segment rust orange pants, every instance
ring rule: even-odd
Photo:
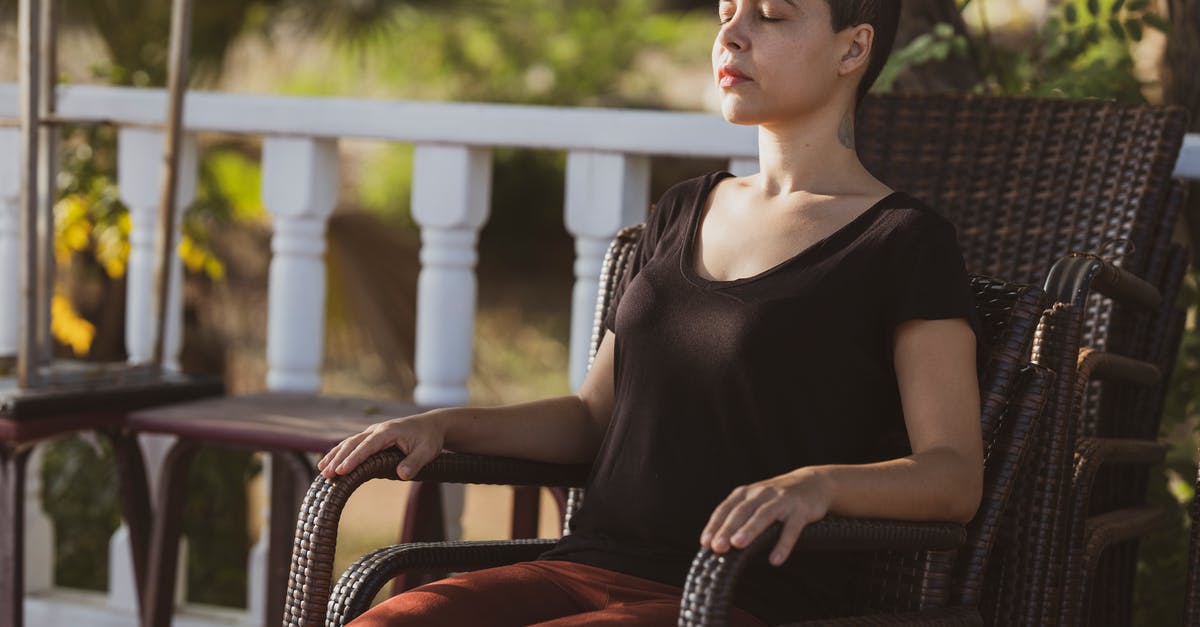
[[[557,560],[537,560],[465,573],[430,583],[395,596],[375,607],[351,623],[349,627],[363,627],[417,625],[430,627],[511,626],[569,627],[583,625],[676,625],[681,601],[681,588],[592,566]],[[764,623],[745,611],[733,607],[730,623],[737,627],[764,627]]]

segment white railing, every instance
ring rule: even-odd
[[[325,289],[324,251],[327,222],[338,200],[338,139],[357,138],[416,144],[411,212],[422,233],[417,309],[416,402],[434,406],[466,403],[475,313],[477,239],[487,218],[491,189],[491,151],[498,146],[567,151],[565,225],[577,243],[570,338],[570,385],[577,389],[585,372],[599,270],[607,244],[619,228],[643,220],[648,202],[650,154],[727,158],[733,172],[743,174],[756,170],[756,137],[753,129],[733,126],[712,115],[639,111],[192,93],[185,103],[185,139],[177,210],[195,198],[197,170],[196,132],[223,132],[263,137],[263,199],[274,224],[268,298],[267,387],[274,390],[317,391],[320,387]],[[119,124],[118,186],[132,213],[131,250],[128,263],[127,350],[132,360],[143,361],[151,356],[153,250],[166,99],[161,90],[77,86],[60,88],[59,113],[67,118]],[[16,128],[0,128],[0,356],[16,353],[18,210]],[[134,597],[125,528],[113,535],[108,605],[132,619]],[[1175,174],[1200,180],[1200,135],[1188,136]],[[33,516],[27,528],[28,555],[45,555],[50,536],[46,517]],[[172,293],[165,351],[173,361],[180,345],[180,293]],[[0,84],[0,119],[14,119],[17,113],[17,87]],[[152,483],[162,440],[145,439]],[[251,577],[250,607],[261,607],[263,583]],[[27,512],[42,512],[36,484],[28,493]],[[46,575],[34,572],[32,591],[50,586]],[[180,285],[181,269],[176,258],[174,285]],[[265,572],[261,564],[251,564],[248,572]],[[254,623],[261,614],[253,611],[247,620]]]
[[[201,132],[240,133],[264,138],[262,198],[272,217],[273,230],[268,302],[267,387],[274,390],[315,391],[320,388],[325,290],[324,250],[327,222],[338,200],[338,139],[360,138],[416,144],[411,212],[422,233],[417,307],[416,402],[432,406],[466,403],[475,313],[477,240],[490,208],[491,151],[498,146],[567,151],[565,224],[577,242],[570,340],[571,386],[578,387],[585,372],[599,270],[607,244],[619,228],[643,220],[649,198],[649,154],[730,158],[730,169],[745,173],[755,169],[756,139],[752,129],[732,127],[715,116],[656,112],[436,103],[419,103],[192,93],[185,103],[185,137],[177,211],[195,197],[197,160],[195,134]],[[60,88],[59,113],[67,118],[118,124],[118,187],[132,214],[131,249],[128,264],[127,349],[132,361],[147,361],[154,345],[152,317],[153,242],[156,231],[165,96],[161,91],[79,86]],[[0,261],[17,255],[16,129],[0,127]],[[111,541],[109,607],[132,617],[135,596],[128,556],[128,533],[122,526]],[[165,353],[173,360],[180,346],[180,294],[172,294]],[[0,309],[0,354],[15,353],[15,309]],[[15,263],[0,266],[0,303],[16,303]],[[16,117],[17,93],[14,85],[0,85],[0,120]],[[144,438],[151,476],[163,448],[162,439]],[[47,545],[44,519],[31,522],[29,537]],[[261,607],[262,581],[251,581],[250,607]],[[41,512],[37,490],[30,490],[27,511]],[[172,269],[178,286],[182,271],[176,258]],[[448,514],[462,509],[452,496]],[[249,572],[265,572],[259,564],[250,564]]]

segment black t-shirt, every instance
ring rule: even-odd
[[[541,558],[570,560],[680,586],[699,547],[699,536],[713,509],[736,487],[780,475],[806,465],[870,463],[910,454],[891,353],[894,326],[903,320],[965,317],[979,329],[962,255],[951,223],[910,195],[895,191],[843,227],[789,259],[755,276],[728,281],[705,280],[694,271],[694,244],[708,192],[729,173],[717,172],[676,185],[665,193],[649,216],[640,245],[618,287],[603,326],[616,332],[614,412],[590,473],[582,506],[570,522],[570,532]],[[834,553],[797,552],[780,568],[763,564],[749,568],[736,595],[737,605],[769,621],[821,616],[846,602],[844,577]]]

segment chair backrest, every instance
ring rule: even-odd
[[[1167,245],[1182,205],[1183,187],[1171,177],[1189,120],[1184,108],[1125,105],[1107,101],[956,95],[872,95],[861,106],[856,127],[859,156],[876,177],[929,203],[956,224],[969,271],[1041,285],[1052,263],[1071,252],[1094,253],[1160,286],[1169,302],[1175,300],[1171,283],[1157,279],[1180,269],[1179,253]],[[1118,384],[1093,382],[1076,395],[1075,353],[1081,345],[1167,366],[1177,340],[1154,349],[1153,337],[1171,335],[1173,312],[1145,314],[1114,305],[1112,300],[1093,292],[1080,310],[1054,305],[1043,318],[1038,347],[1052,347],[1035,355],[1035,360],[1053,369],[1058,377],[1047,410],[1051,430],[1037,455],[1040,502],[1017,505],[1033,521],[1027,529],[1028,555],[1013,567],[1029,569],[1004,581],[1019,588],[1002,594],[1031,612],[1016,622],[1057,621],[1060,567],[1069,543],[1066,507],[1075,442],[1081,435],[1157,434],[1163,388],[1132,393]],[[1144,490],[1144,479],[1137,490],[1096,488],[1107,495],[1099,501],[1136,501]]]
[[[1073,251],[1102,254],[1116,265],[1144,277],[1158,277],[1167,261],[1169,240],[1182,205],[1182,185],[1171,177],[1188,124],[1188,111],[1181,107],[1151,107],[1096,100],[960,95],[871,94],[859,108],[855,142],[864,165],[878,178],[930,204],[956,224],[968,271],[1041,286],[1052,263]],[[1111,340],[1134,347],[1137,339],[1118,332],[1125,326],[1112,324],[1112,301],[1097,294],[1090,297],[1080,339],[1084,344],[1104,351]],[[1095,424],[1100,406],[1098,384],[1087,391],[1085,423]]]
[[[969,271],[1040,285],[1054,261],[1072,251],[1099,252],[1107,241],[1123,237],[1133,243],[1118,243],[1111,252],[1116,264],[1141,275],[1149,267],[1155,243],[1162,243],[1163,212],[1170,189],[1171,177],[1187,126],[1187,111],[1180,107],[1129,106],[1107,101],[985,96],[881,94],[867,97],[859,111],[855,142],[864,165],[878,178],[930,204],[957,225]]]

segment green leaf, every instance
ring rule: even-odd
[[[1130,18],[1124,22],[1124,26],[1131,38],[1135,41],[1141,41],[1142,35],[1143,35],[1142,22],[1135,18]]]
[[[1135,11],[1145,9],[1149,4],[1149,0],[1131,0],[1126,8],[1131,11]]]
[[[1122,25],[1121,21],[1114,17],[1113,17],[1108,20],[1108,25],[1111,32],[1119,38],[1123,40],[1127,37],[1127,35]]]
[[[1099,16],[1100,10],[1099,0],[1087,0],[1086,4],[1088,12],[1093,16]]]
[[[1149,26],[1165,34],[1169,34],[1170,30],[1170,25],[1168,21],[1158,14],[1151,13],[1147,13],[1142,16],[1142,21],[1144,25]]]
[[[1124,4],[1124,0],[1115,0],[1111,7],[1111,13],[1115,14],[1120,11]]]
[[[1076,24],[1078,20],[1077,10],[1074,4],[1067,4],[1064,9],[1064,15],[1065,19],[1068,24]]]

